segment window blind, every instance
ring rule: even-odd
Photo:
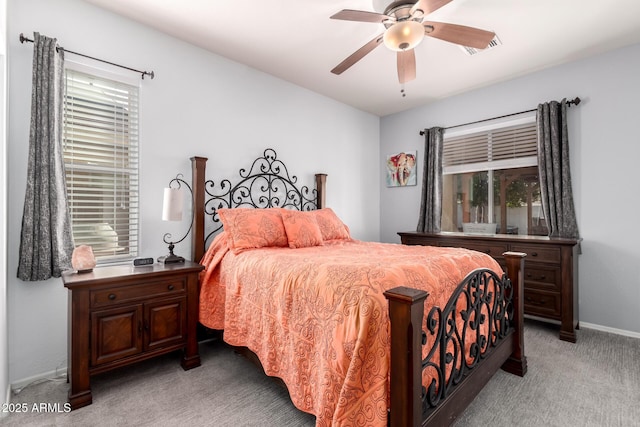
[[[514,168],[537,165],[537,130],[536,121],[532,122],[488,130],[451,137],[445,135],[443,143],[443,163],[444,173],[456,173]]]
[[[69,205],[71,212],[74,241],[76,245],[90,245],[99,263],[118,261],[135,257],[138,253],[139,207],[138,182],[138,102],[138,87],[70,69],[66,69],[66,91],[64,99],[63,145]]]

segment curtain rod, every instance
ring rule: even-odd
[[[155,74],[152,70],[151,72],[143,71],[132,68],[111,62],[80,53],[69,50],[62,47],[59,48],[64,50],[66,52],[108,64],[125,69],[141,74],[142,80],[147,74],[152,80],[155,76]],[[32,43],[35,41],[28,38],[23,35],[24,34],[20,32],[19,39],[21,43],[28,42]],[[55,50],[59,50],[57,46]]]
[[[537,111],[537,109],[531,109],[515,113],[513,113],[496,117],[485,119],[467,123],[451,126],[444,128],[446,130],[473,124],[475,124],[497,119],[513,116],[530,112]],[[576,106],[580,104],[581,100],[578,96],[572,100],[567,101],[567,106],[576,105]],[[419,132],[420,135],[424,135],[424,129]]]

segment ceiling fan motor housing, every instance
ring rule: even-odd
[[[396,18],[396,21],[402,21],[412,19],[420,22],[424,16],[420,13],[417,10],[415,16],[411,16],[411,9],[414,4],[412,3],[408,3],[405,1],[399,1],[391,4],[385,9],[384,14],[392,17]]]
[[[381,13],[388,15],[388,11],[404,5],[410,8],[415,4],[415,1],[413,2],[405,0],[398,0],[394,1],[386,0],[372,0],[373,8],[376,12]]]

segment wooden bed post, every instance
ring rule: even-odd
[[[517,252],[505,252],[503,255],[506,261],[506,265],[507,275],[513,286],[513,293],[512,298],[514,314],[513,322],[515,330],[513,348],[513,353],[501,367],[506,371],[519,376],[524,376],[527,371],[527,361],[524,352],[524,320],[523,316],[524,310],[523,306],[524,302],[524,265],[526,254]]]
[[[192,246],[191,250],[192,256],[192,261],[198,263],[202,258],[204,254],[204,210],[205,190],[204,186],[206,174],[205,175],[207,158],[206,157],[191,157],[192,167],[193,215],[193,225]]]
[[[406,287],[397,287],[383,293],[389,301],[389,308],[391,343],[391,359],[390,376],[392,380],[390,388],[390,427],[419,426],[422,422],[422,405],[421,401],[422,387],[422,372],[420,368],[422,359],[422,326],[424,311],[424,301],[428,295],[426,292]]]
[[[326,207],[326,180],[327,174],[317,173],[319,174],[315,174],[316,180],[317,201],[316,205],[317,209],[321,209]]]

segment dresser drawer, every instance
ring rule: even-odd
[[[551,267],[539,266],[535,264],[530,264],[525,266],[524,274],[525,284],[525,289],[534,288],[543,289],[560,292],[561,290],[561,271],[560,267]]]
[[[524,310],[525,314],[536,315],[554,319],[560,319],[561,313],[561,297],[560,293],[541,290],[524,289]]]
[[[509,250],[516,252],[523,252],[527,254],[525,263],[528,264],[531,262],[540,262],[560,264],[561,260],[561,251],[559,247],[545,247],[541,245],[526,245],[512,244]]]
[[[440,239],[430,238],[426,238],[422,236],[414,236],[409,235],[403,236],[401,238],[402,243],[408,245],[413,245],[434,246],[441,246],[441,242]]]
[[[186,286],[185,279],[178,279],[124,286],[92,291],[90,293],[90,304],[92,308],[101,307],[124,303],[138,300],[167,295],[168,296],[180,295],[185,293]]]
[[[453,243],[446,245],[449,246],[457,246],[462,247],[484,253],[489,255],[495,259],[501,259],[503,258],[502,254],[508,250],[507,245],[499,242],[486,243],[482,242],[476,242],[468,241],[470,242],[465,242],[462,246],[458,243],[457,245]]]

